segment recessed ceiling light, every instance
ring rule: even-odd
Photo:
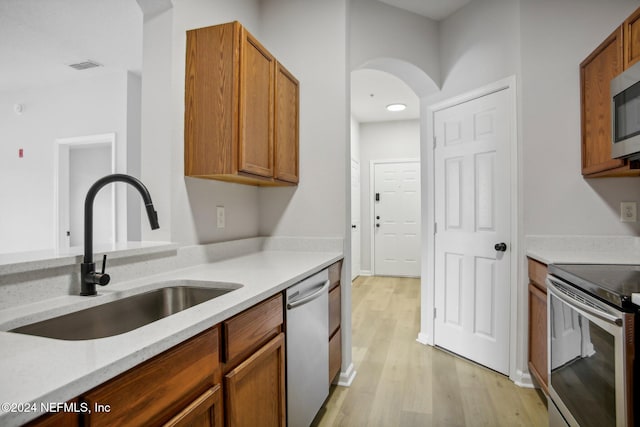
[[[406,109],[406,104],[396,103],[394,104],[390,104],[386,106],[386,109],[389,111],[395,112],[402,111]]]

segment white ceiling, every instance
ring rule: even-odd
[[[384,3],[413,12],[437,21],[444,19],[471,1],[472,0],[378,0]]]
[[[0,56],[4,65],[0,68],[0,91],[19,89],[36,85],[45,85],[118,70],[127,70],[140,73],[142,66],[142,30],[143,14],[136,0],[0,0]],[[418,99],[405,83],[389,74],[371,70],[360,70],[352,73],[352,111],[357,120],[363,122],[374,121],[414,119],[419,117]],[[389,4],[434,19],[442,19],[466,4],[471,0],[379,0]],[[73,70],[67,65],[92,59],[104,67],[82,71]],[[404,112],[390,113],[383,107],[396,102],[405,103],[409,107]]]
[[[114,70],[127,70],[140,73],[142,65],[142,30],[143,14],[135,0],[0,0],[0,56],[2,63],[0,70],[0,91],[50,84],[93,74],[110,72]],[[105,67],[81,71],[73,70],[67,65],[92,59]]]
[[[416,119],[419,117],[419,100],[413,91],[400,79],[388,73],[376,70],[366,69],[362,69],[351,72],[351,113],[357,122],[369,122]],[[407,109],[401,112],[391,112],[386,110],[386,106],[394,103],[402,103],[407,105]]]

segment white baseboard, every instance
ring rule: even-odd
[[[356,374],[353,363],[351,363],[348,368],[344,371],[340,372],[340,374],[338,377],[338,381],[335,383],[340,386],[348,387],[351,385],[355,378]]]
[[[416,341],[424,345],[430,345],[429,342],[429,338],[427,334],[421,332],[418,334],[418,338],[417,336]]]
[[[359,275],[364,276],[371,276],[373,275],[371,271],[369,270],[361,270]]]
[[[524,388],[535,388],[535,385],[533,383],[531,375],[528,373],[526,373],[521,370],[517,370],[515,375],[511,380],[518,386]]]

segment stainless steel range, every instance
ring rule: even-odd
[[[640,266],[626,265],[590,265],[565,264],[549,266],[549,274],[546,281],[548,290],[548,328],[549,392],[552,402],[549,406],[549,426],[632,426],[640,424],[640,414],[634,414],[635,407],[640,407],[640,387],[634,387],[638,382],[639,371],[635,355],[639,348],[634,332],[639,308],[632,303],[632,293],[640,293]]]

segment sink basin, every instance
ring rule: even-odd
[[[121,334],[135,329],[238,289],[241,285],[229,283],[206,282],[209,286],[194,286],[193,283],[203,283],[198,281],[180,281],[178,285],[170,285],[150,291],[46,320],[13,329],[9,331],[18,333],[52,338],[64,340],[84,340],[102,338]]]

